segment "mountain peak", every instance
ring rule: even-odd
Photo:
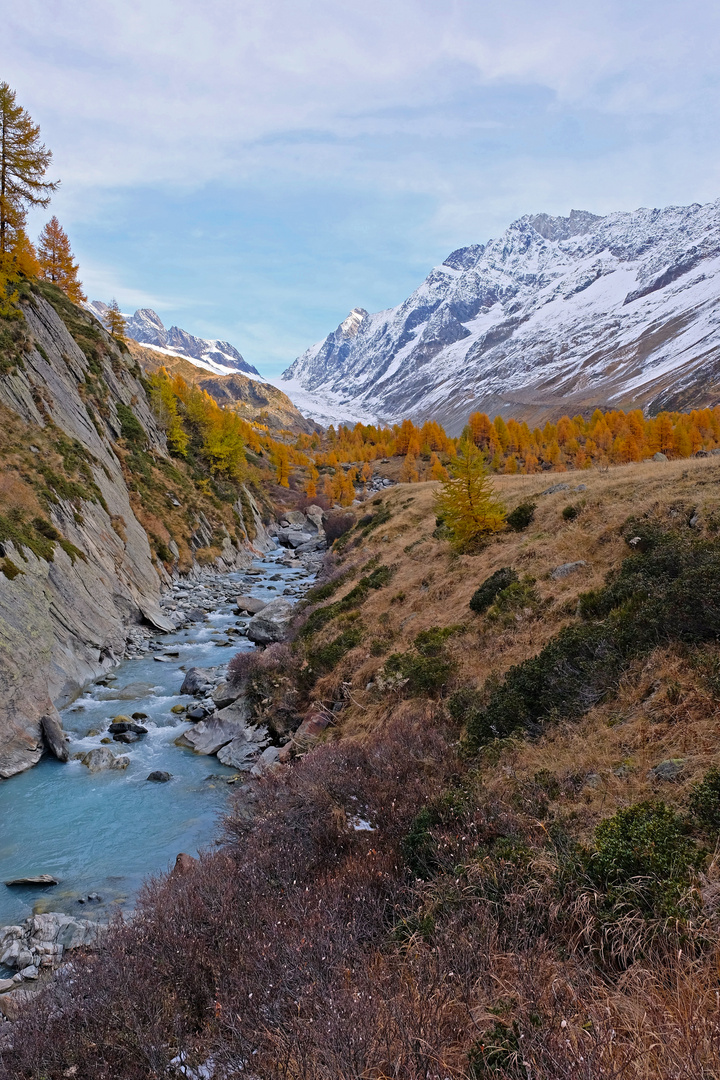
[[[353,308],[347,317],[339,326],[337,332],[347,339],[354,338],[357,334],[363,321],[368,317],[368,313],[365,309],[359,308]]]
[[[586,234],[592,231],[604,218],[583,210],[571,210],[569,217],[553,217],[545,213],[530,215],[520,219],[520,223],[527,223],[544,238],[551,241],[559,241]]]
[[[140,344],[164,351],[175,356],[183,357],[197,366],[218,374],[227,374],[235,370],[260,378],[258,370],[246,362],[238,350],[228,342],[212,339],[199,338],[176,326],[166,329],[160,317],[153,309],[143,308],[135,311],[133,315],[126,318],[126,335]],[[109,308],[101,301],[94,301],[87,306],[102,320]]]

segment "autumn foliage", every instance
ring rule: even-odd
[[[58,285],[74,303],[81,303],[87,299],[78,280],[78,265],[74,260],[68,237],[62,228],[56,216],[53,216],[41,232],[38,245],[38,256],[42,278]]]

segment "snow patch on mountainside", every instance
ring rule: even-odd
[[[306,417],[325,427],[332,425],[361,423],[373,425],[380,422],[379,417],[374,412],[359,406],[353,401],[342,401],[342,394],[328,393],[316,394],[306,389],[298,382],[281,378],[267,380],[270,384],[275,386],[288,396],[297,409]]]
[[[652,408],[706,404],[720,400],[720,200],[709,204],[597,216],[581,210],[559,219],[542,214],[518,219],[496,240],[455,251],[398,307],[371,315],[357,308],[329,336],[301,355],[277,382],[302,410],[322,422],[321,415],[349,422],[371,418],[394,423],[405,417],[440,419],[452,432],[460,429],[474,408],[533,418],[605,405]]]

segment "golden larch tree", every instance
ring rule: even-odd
[[[471,551],[477,548],[487,536],[503,528],[505,520],[505,508],[495,494],[488,476],[484,453],[477,448],[471,439],[462,445],[462,451],[450,467],[452,477],[443,483],[436,497],[436,511],[452,535],[453,546],[462,551]]]
[[[18,228],[15,232],[12,244],[9,251],[10,263],[12,270],[26,277],[40,277],[41,270],[36,250],[23,228]]]
[[[38,256],[43,278],[59,286],[73,302],[80,303],[86,300],[78,276],[78,265],[74,260],[68,237],[54,215],[41,232],[38,247]]]
[[[104,315],[104,321],[110,334],[115,340],[125,342],[126,321],[120,310],[117,300],[113,298]]]
[[[43,178],[52,159],[52,154],[40,141],[40,128],[32,122],[29,115],[16,101],[16,95],[6,81],[0,84],[0,258],[10,252],[16,231],[24,226],[27,209],[34,206],[45,207],[49,204],[52,192],[57,188],[59,182],[46,182]]]

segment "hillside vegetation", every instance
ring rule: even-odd
[[[288,694],[308,722],[283,749],[284,766],[238,795],[224,825],[224,843],[188,872],[149,884],[132,925],[117,925],[104,952],[73,967],[72,985],[58,983],[17,1023],[14,1049],[3,1054],[0,1075],[16,1078],[136,1078],[171,1074],[292,1078],[634,1078],[715,1077],[720,1035],[716,987],[720,888],[714,851],[720,828],[720,611],[720,464],[711,458],[576,473],[565,477],[506,476],[495,482],[516,526],[499,533],[474,556],[453,553],[434,515],[434,484],[401,485],[372,499],[333,547],[326,573],[297,624],[292,649],[276,652],[250,674],[258,706],[281,712]]]

